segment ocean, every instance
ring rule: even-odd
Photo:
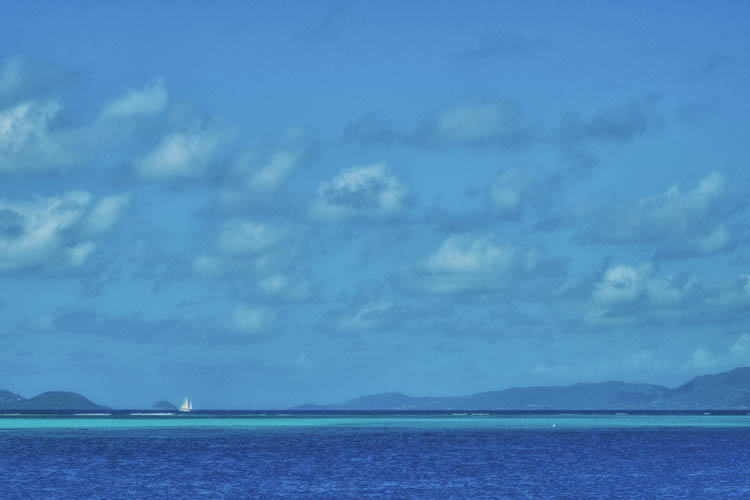
[[[750,490],[750,416],[742,412],[632,414],[581,412],[561,414],[546,412],[426,413],[380,412],[372,414],[333,413],[194,412],[188,415],[133,415],[125,410],[99,415],[79,415],[69,412],[0,414],[0,498],[302,498],[749,498]]]

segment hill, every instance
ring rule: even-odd
[[[57,391],[45,392],[32,398],[27,399],[6,391],[0,391],[0,409],[35,410],[98,410],[107,409],[107,407],[94,403],[80,394],[71,392]],[[12,394],[17,398],[13,399],[3,399],[3,394]]]
[[[166,401],[162,400],[152,405],[152,409],[157,410],[177,410],[176,406]]]
[[[697,377],[676,388],[642,383],[628,383],[620,381],[610,381],[598,383],[578,383],[570,385],[513,388],[454,397],[414,397],[398,393],[387,393],[370,395],[335,404],[319,405],[310,404],[294,407],[301,410],[507,410],[657,410],[750,409],[750,367],[742,367],[727,372]]]

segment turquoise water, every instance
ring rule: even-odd
[[[454,429],[546,429],[555,430],[597,428],[623,428],[736,427],[750,427],[750,415],[679,414],[675,415],[599,415],[583,414],[507,415],[465,414],[453,415],[404,415],[400,414],[345,416],[317,415],[291,416],[232,413],[230,417],[207,414],[197,415],[169,415],[116,413],[112,414],[58,415],[0,414],[0,429],[55,429],[59,428],[82,429],[176,428],[269,428],[344,427]]]

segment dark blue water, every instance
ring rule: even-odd
[[[435,426],[429,423],[422,426],[274,426],[266,428],[242,427],[108,428],[0,429],[0,498],[237,498],[259,496],[270,498],[354,498],[371,497],[432,498],[749,498],[750,490],[750,427],[576,427],[568,429],[471,426]]]

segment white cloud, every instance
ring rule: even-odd
[[[155,114],[162,110],[165,106],[167,101],[167,93],[165,89],[163,80],[160,78],[149,84],[141,90],[129,89],[122,96],[107,103],[102,112],[103,115],[109,117],[128,117],[138,115],[148,115]]]
[[[311,208],[312,215],[316,218],[330,220],[344,219],[361,216],[380,217],[386,217],[396,215],[404,209],[408,193],[408,189],[398,177],[390,173],[385,163],[380,163],[344,169],[332,179],[321,184],[318,190],[318,195]]]
[[[164,180],[188,180],[202,177],[212,161],[220,145],[225,139],[224,135],[215,130],[204,127],[195,126],[186,131],[175,132],[164,137],[156,148],[152,151],[134,162],[134,170],[137,176],[145,180],[157,181]]]
[[[123,210],[129,205],[130,199],[129,194],[120,194],[102,198],[96,203],[88,215],[86,222],[87,229],[93,233],[99,233],[110,229],[116,222]]]
[[[516,168],[508,168],[499,172],[490,185],[490,195],[496,211],[505,216],[510,217],[517,217],[520,213],[529,196],[533,194],[533,190],[535,187],[535,173],[532,169]]]
[[[270,310],[266,308],[256,306],[240,305],[233,310],[229,318],[231,329],[236,332],[247,335],[259,335],[265,333],[269,327],[275,321],[275,314]]]
[[[251,206],[274,204],[279,201],[278,192],[294,178],[294,173],[310,158],[315,142],[309,133],[300,127],[290,127],[273,146],[255,145],[242,152],[228,169],[226,178],[218,193],[218,201],[223,208],[241,212]]]
[[[258,290],[264,295],[295,300],[302,300],[308,297],[311,293],[310,284],[307,280],[296,277],[291,277],[285,274],[277,273],[262,278],[258,283]]]
[[[357,331],[366,331],[375,329],[381,326],[384,318],[394,305],[390,301],[381,300],[379,301],[367,303],[358,308],[353,315],[349,315],[341,318],[339,326],[342,331],[350,332]]]
[[[86,263],[93,252],[98,248],[100,242],[93,238],[111,227],[116,223],[116,213],[119,209],[113,205],[121,206],[123,202],[119,195],[106,197],[96,203],[91,195],[84,191],[70,191],[58,196],[40,197],[30,200],[14,201],[0,200],[0,271],[18,270],[37,266],[55,270],[80,267]]]
[[[69,145],[70,138],[63,133],[57,133],[51,130],[51,124],[62,108],[56,101],[37,102],[32,100],[19,103],[0,111],[0,172],[21,171],[37,171],[69,165],[75,161],[75,156]]]
[[[685,365],[685,368],[692,370],[706,370],[715,368],[723,362],[720,356],[710,350],[703,348],[697,348],[693,353],[691,357]]]
[[[281,231],[266,224],[249,219],[239,218],[234,218],[224,223],[218,238],[218,246],[221,251],[227,254],[236,255],[255,255],[274,246],[281,240],[283,235]]]
[[[594,325],[611,326],[635,324],[642,321],[660,321],[675,320],[684,316],[682,309],[686,301],[691,298],[696,288],[696,282],[689,279],[678,279],[674,276],[659,277],[655,275],[654,267],[650,262],[637,266],[619,264],[608,267],[597,282],[593,284],[584,318],[586,322]]]
[[[538,250],[518,247],[514,245],[500,245],[493,242],[490,238],[464,235],[454,235],[447,238],[412,271],[409,278],[411,286],[429,293],[447,294],[468,291],[486,291],[497,290],[509,287],[521,276],[529,276],[545,267],[547,263]]]
[[[592,298],[596,303],[608,305],[623,303],[628,303],[636,301],[644,290],[645,286],[646,277],[650,271],[650,267],[648,266],[637,268],[632,266],[622,265],[616,265],[607,269],[602,278],[596,285],[592,294]]]
[[[192,265],[194,272],[200,275],[207,276],[215,276],[220,274],[222,269],[222,264],[221,260],[215,257],[206,255],[202,255],[195,258]]]
[[[513,103],[505,101],[484,102],[463,104],[446,110],[424,124],[415,135],[416,142],[426,145],[443,146],[476,146],[496,144],[511,145],[518,143],[524,139],[526,134],[523,128],[522,115],[518,106]]]
[[[64,242],[64,232],[82,219],[91,199],[88,193],[80,191],[73,191],[58,197],[40,198],[30,202],[9,202],[0,200],[0,271],[18,269],[44,264],[59,251]]]
[[[750,333],[744,333],[738,336],[736,342],[732,346],[730,352],[731,356],[746,359],[750,358]]]
[[[600,212],[584,234],[585,238],[591,241],[627,244],[632,243],[657,243],[663,245],[664,256],[676,256],[715,253],[729,248],[734,240],[731,230],[725,219],[733,214],[726,212],[728,191],[724,175],[714,171],[701,180],[696,187],[684,193],[676,184],[661,194],[647,196],[639,199],[618,204]]]
[[[75,267],[79,267],[84,264],[87,259],[96,248],[96,243],[89,241],[85,242],[79,243],[71,247],[66,250],[71,265]]]

